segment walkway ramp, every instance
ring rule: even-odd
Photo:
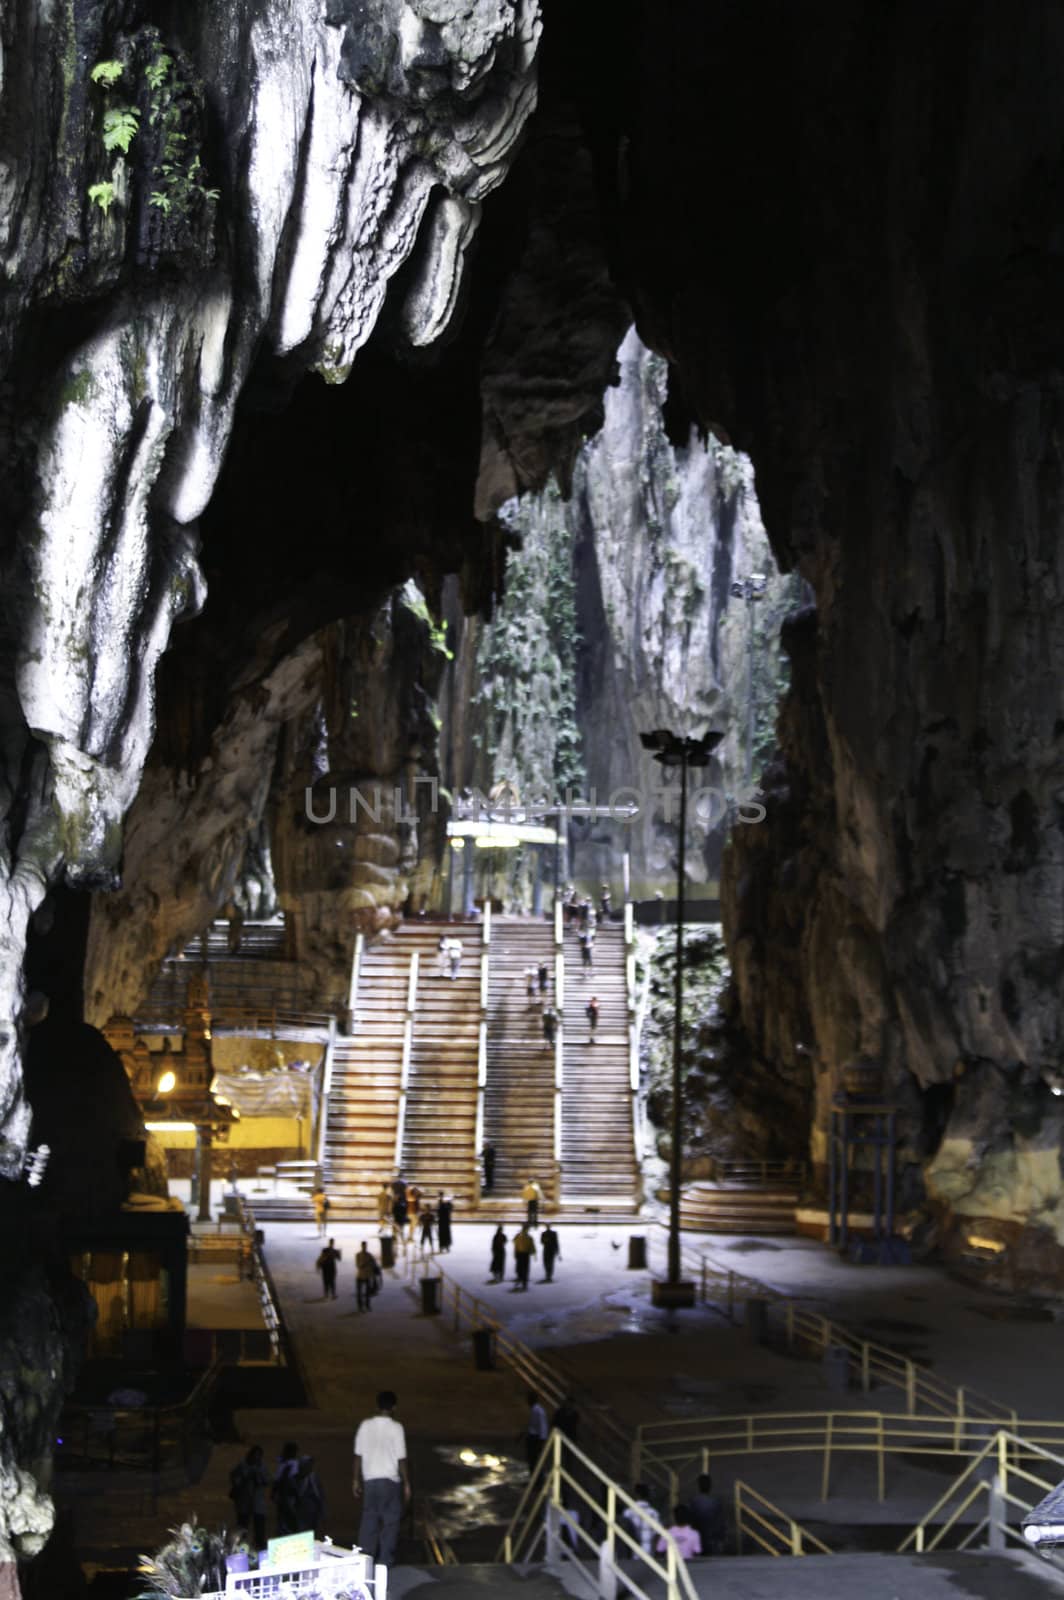
[[[630,1066],[624,929],[622,923],[612,922],[598,925],[591,970],[583,967],[577,930],[573,927],[565,932],[564,1035],[564,1083],[562,1099],[562,1204],[629,1213],[638,1204],[639,1180],[634,1137]],[[599,1000],[600,1014],[593,1041],[585,1008],[592,995]]]

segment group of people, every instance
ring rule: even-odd
[[[537,1254],[537,1247],[529,1224],[525,1223],[514,1235],[510,1245],[513,1250],[515,1281],[519,1290],[528,1290],[532,1258]],[[548,1223],[540,1232],[539,1249],[542,1256],[544,1275],[543,1282],[553,1283],[554,1266],[561,1256],[559,1235]],[[501,1224],[496,1229],[491,1241],[490,1268],[491,1281],[496,1284],[504,1281],[506,1274],[507,1236]]]
[[[720,1555],[724,1551],[727,1532],[727,1518],[723,1500],[712,1491],[712,1477],[702,1473],[697,1480],[697,1491],[688,1501],[675,1507],[667,1531],[675,1542],[680,1555],[686,1560],[694,1556]],[[646,1484],[637,1482],[632,1493],[636,1504],[623,1512],[623,1520],[628,1526],[632,1536],[648,1554],[653,1550],[662,1555],[666,1549],[665,1540],[655,1534],[646,1518],[651,1517],[665,1525],[651,1502]]]
[[[593,901],[590,896],[581,896],[577,891],[574,884],[568,883],[562,898],[563,916],[566,927],[576,926],[582,930],[588,927],[594,927],[597,917]],[[600,887],[599,898],[600,913],[602,920],[609,920],[612,913],[612,901],[609,883],[603,882]]]
[[[378,1220],[382,1227],[393,1226],[396,1234],[404,1244],[412,1242],[417,1234],[422,1249],[447,1253],[452,1249],[453,1197],[439,1190],[434,1205],[424,1194],[417,1184],[408,1182],[398,1173],[392,1183],[383,1183],[378,1195]]]
[[[252,1446],[230,1474],[229,1496],[233,1503],[235,1525],[253,1535],[256,1550],[266,1549],[268,1500],[274,1503],[277,1536],[310,1531],[315,1533],[322,1528],[325,1505],[324,1496],[312,1456],[301,1454],[295,1441],[284,1444],[274,1475],[267,1472],[262,1446]]]
[[[460,976],[463,951],[462,941],[458,938],[441,935],[437,947],[437,971],[439,977],[454,980]]]
[[[359,1311],[372,1309],[372,1300],[383,1285],[383,1274],[380,1262],[370,1250],[368,1242],[363,1241],[354,1259],[356,1307]],[[342,1251],[336,1247],[335,1238],[330,1238],[320,1252],[315,1265],[321,1275],[324,1299],[337,1299],[338,1265],[342,1258]]]

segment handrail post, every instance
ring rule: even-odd
[[[412,1046],[414,1016],[418,975],[418,953],[415,949],[411,955],[408,980],[406,1011],[404,1027],[398,1100],[395,1154],[394,1165],[397,1172],[401,1172],[403,1165],[403,1147],[405,1132],[405,1118]]]
[[[877,1435],[878,1495],[879,1503],[883,1502],[885,1498],[885,1473],[883,1414],[879,1413],[877,1417]]]
[[[743,1553],[743,1526],[742,1515],[743,1511],[742,1498],[742,1483],[737,1478],[734,1485],[735,1509],[736,1544],[738,1556]]]
[[[830,1487],[830,1475],[833,1421],[833,1413],[828,1412],[826,1420],[825,1445],[822,1478],[822,1501],[826,1502],[829,1497]]]
[[[905,1358],[905,1365],[907,1409],[907,1414],[911,1416],[915,1415],[915,1403],[916,1377],[914,1364],[910,1358]]]
[[[554,1175],[554,1199],[556,1205],[560,1205],[562,1193],[562,1136],[564,1080],[564,1040],[565,1036],[564,1013],[564,954],[562,909],[560,901],[555,907],[555,1010],[557,1015],[555,1045],[555,1079],[553,1145]]]
[[[861,1363],[862,1385],[863,1392],[868,1393],[870,1388],[870,1346],[867,1340],[863,1340],[861,1347]]]

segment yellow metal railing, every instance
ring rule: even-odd
[[[710,1254],[684,1240],[682,1247],[683,1271],[698,1284],[702,1303],[719,1302],[730,1319],[734,1319],[735,1307],[752,1299],[766,1302],[769,1317],[791,1350],[805,1349],[823,1353],[832,1348],[846,1351],[850,1372],[867,1394],[874,1384],[886,1385],[904,1392],[909,1415],[929,1413],[953,1418],[960,1428],[969,1419],[986,1421],[1016,1429],[1017,1412],[967,1387],[951,1384],[899,1352],[864,1338],[840,1324],[799,1306],[779,1291],[720,1262]]]
[[[1026,1423],[1022,1436],[1003,1429],[993,1435],[899,1546],[899,1553],[911,1549],[923,1554],[939,1548],[964,1517],[982,1498],[986,1500],[986,1512],[966,1531],[955,1548],[964,1550],[986,1531],[992,1538],[996,1533],[1001,1544],[1010,1539],[1028,1548],[1020,1529],[1009,1524],[1007,1511],[1011,1508],[1022,1517],[1064,1477],[1064,1455],[1050,1451],[1031,1437]],[[1052,1464],[1054,1470],[1048,1479],[1030,1470],[1023,1462],[1030,1460]],[[955,1501],[941,1525],[935,1528],[935,1521]],[[1064,1448],[1064,1425],[1060,1426],[1059,1444]]]
[[[557,1429],[549,1437],[495,1558],[508,1564],[533,1559],[543,1545],[548,1564],[570,1561],[581,1567],[587,1580],[587,1561],[598,1562],[600,1594],[621,1585],[637,1600],[652,1600],[646,1584],[652,1584],[654,1595],[662,1595],[657,1585],[663,1583],[665,1600],[698,1600],[690,1575],[671,1534]],[[639,1535],[640,1523],[649,1527],[653,1549],[646,1551]]]
[[[859,1411],[841,1411],[822,1413],[753,1413],[643,1425],[639,1430],[638,1468],[641,1474],[669,1481],[671,1500],[679,1500],[681,1479],[710,1470],[711,1463],[725,1456],[814,1453],[822,1457],[821,1499],[829,1499],[832,1465],[838,1456],[865,1455],[875,1463],[879,1501],[886,1496],[885,1467],[889,1455],[977,1457],[999,1430],[985,1420],[897,1414]],[[1064,1421],[1022,1421],[1007,1436],[1018,1439],[1035,1454],[1064,1449]]]
[[[812,1552],[827,1554],[834,1553],[828,1546],[741,1479],[736,1479],[734,1485],[735,1521],[738,1553],[743,1553],[744,1540],[750,1541],[760,1549],[775,1557],[787,1555],[800,1556]]]

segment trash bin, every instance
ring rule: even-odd
[[[628,1270],[639,1270],[646,1269],[647,1261],[646,1240],[645,1236],[634,1235],[629,1237],[628,1248]]]
[[[261,1248],[265,1242],[265,1235],[264,1230],[260,1228],[256,1228],[254,1231],[254,1239],[255,1245]]]
[[[393,1268],[395,1264],[395,1244],[394,1235],[385,1234],[381,1236],[381,1268]]]
[[[490,1328],[478,1328],[473,1330],[472,1336],[474,1359],[476,1369],[482,1371],[495,1370],[495,1331]]]
[[[430,1315],[439,1314],[441,1307],[441,1279],[437,1277],[422,1277],[420,1281],[422,1308],[423,1315]]]
[[[825,1350],[822,1360],[822,1367],[826,1385],[831,1391],[844,1392],[850,1388],[850,1354],[844,1346],[832,1345]]]

